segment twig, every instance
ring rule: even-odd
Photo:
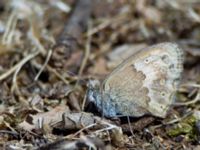
[[[47,65],[49,61],[52,54],[52,49],[50,49],[48,53],[44,64],[41,68],[37,74],[34,79],[34,81],[37,81],[40,75]]]
[[[109,126],[108,127],[98,130],[94,132],[96,134],[100,132],[101,132],[114,129],[121,129],[121,128],[117,126],[102,120],[99,120],[101,125],[102,124]]]
[[[79,134],[83,131],[92,127],[96,126],[98,124],[94,123],[92,124],[91,124],[81,129],[74,134],[73,133],[73,137],[77,136]]]
[[[101,30],[102,30],[111,24],[113,20],[111,19],[112,20],[109,19],[107,20],[106,20],[97,26],[89,30],[87,36],[89,36],[93,35]]]
[[[20,93],[17,83],[17,76],[24,64],[28,62],[28,61],[36,56],[37,52],[36,50],[36,52],[29,55],[24,58],[28,57],[28,58],[21,61],[21,63],[15,71],[15,74],[14,72],[12,83],[11,92],[15,92],[13,91],[16,90],[19,96],[20,94]]]
[[[4,80],[6,78],[16,71],[18,69],[22,67],[25,63],[33,58],[39,54],[39,51],[37,51],[35,52],[30,54],[25,57],[19,62],[7,71],[1,75],[0,76],[0,81]]]
[[[189,112],[182,117],[171,120],[165,123],[159,124],[161,125],[152,126],[153,130],[154,129],[161,127],[165,125],[169,125],[172,124],[177,123],[184,119],[193,113],[193,111],[191,111]]]
[[[85,95],[84,96],[84,97],[81,109],[83,111],[85,107],[87,96],[87,91]]]
[[[198,92],[196,96],[192,101],[184,102],[177,102],[172,105],[179,106],[185,106],[193,104],[199,101],[200,99],[200,90],[198,90]]]
[[[48,65],[47,64],[47,69],[52,72],[60,79],[67,85],[69,85],[69,81],[67,81],[64,77],[63,79],[62,75],[59,74],[55,69]]]
[[[49,65],[47,63],[47,66],[46,66],[48,70],[49,71],[55,74],[55,76],[65,83],[67,85],[69,85],[69,81],[67,80],[63,77],[62,76],[57,70],[53,68]],[[38,63],[34,60],[32,61],[34,62],[32,62],[35,67],[41,69],[42,67],[42,65]]]
[[[189,82],[191,83],[186,83],[181,85],[181,87],[193,87],[200,88],[200,84]]]
[[[173,124],[179,122],[187,117],[193,113],[193,111],[191,111],[189,112],[183,116],[184,117],[174,119],[165,123],[162,124],[164,125],[168,125]]]
[[[86,64],[89,57],[91,45],[91,36],[88,36],[88,37],[85,48],[85,56],[84,57],[81,65],[80,68],[78,75],[79,78],[78,79],[75,86],[76,87],[80,79],[80,75],[81,76]],[[91,27],[91,23],[89,22],[88,28],[90,29]],[[90,33],[88,32],[87,32],[88,34]]]
[[[16,137],[19,136],[19,133],[13,131],[5,130],[0,130],[0,134],[8,134],[12,135]]]
[[[133,131],[132,126],[131,128],[130,118],[131,117],[127,116],[128,123],[130,131],[133,137],[135,137]]]
[[[97,33],[107,27],[113,24],[115,24],[121,22],[123,22],[126,18],[127,20],[127,15],[125,14],[120,14],[122,15],[118,15],[112,18],[108,19],[107,19],[97,26],[93,28],[91,28],[88,32],[87,36],[91,36],[95,34],[96,33]]]
[[[46,55],[46,51],[42,44],[41,43],[39,39],[39,37],[37,37],[37,31],[38,33],[36,26],[35,19],[34,21],[34,16],[31,16],[33,17],[29,19],[30,24],[31,26],[30,30],[31,30],[32,39],[31,39],[42,55],[45,56]]]
[[[6,27],[7,27],[2,39],[2,44],[4,44],[9,45],[11,42],[13,34],[13,32],[16,26],[17,22],[17,20],[16,11],[13,11],[10,16],[7,23]]]

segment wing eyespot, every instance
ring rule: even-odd
[[[147,64],[150,62],[148,58],[147,58],[143,61]]]
[[[164,97],[166,96],[166,93],[165,92],[161,92],[161,96]]]
[[[166,81],[165,79],[160,79],[160,81],[159,82],[161,86],[165,85]]]
[[[168,62],[169,60],[169,56],[165,54],[162,56],[161,55],[161,59],[165,62]]]

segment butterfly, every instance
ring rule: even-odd
[[[88,88],[88,101],[94,103],[99,111],[106,117],[115,117],[120,115],[125,116],[141,117],[141,116],[149,114],[155,116],[163,118],[166,117],[168,111],[171,105],[174,101],[176,92],[181,78],[181,74],[183,70],[184,52],[177,44],[167,42],[154,45],[143,49],[128,58],[123,62],[107,76],[105,80],[101,84],[98,80],[89,81]]]

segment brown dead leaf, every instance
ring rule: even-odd
[[[66,106],[57,106],[57,107],[47,112],[41,113],[39,113],[35,115],[29,115],[26,120],[19,124],[19,127],[24,129],[25,130],[30,131],[34,129],[41,129],[45,126],[46,128],[46,126],[51,127],[57,123],[61,122],[62,120],[62,118],[63,114],[69,112],[69,108]]]
[[[81,113],[66,113],[64,117],[65,123],[65,128],[68,129],[80,129],[87,126],[91,125],[95,123],[95,119],[93,114],[80,112]]]

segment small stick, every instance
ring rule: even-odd
[[[180,103],[177,102],[172,105],[179,106],[185,106],[193,104],[199,101],[200,99],[200,90],[198,90],[198,92],[196,96],[193,100],[185,102],[178,102]]]
[[[85,56],[84,57],[81,65],[80,68],[78,75],[79,78],[78,79],[75,86],[76,87],[80,79],[80,75],[81,76],[86,64],[89,57],[91,46],[91,36],[88,35],[88,36],[85,48]],[[90,22],[88,28],[90,29],[91,28],[91,24]],[[87,32],[88,34],[90,33],[88,32]]]
[[[4,32],[2,40],[2,44],[4,44],[9,45],[11,41],[14,29],[15,29],[17,21],[16,11],[13,11],[10,16],[7,23],[5,32]]]
[[[52,72],[60,79],[67,85],[69,85],[69,81],[68,81],[63,77],[61,77],[63,76],[59,74],[56,70],[57,69],[52,68],[51,66],[47,65],[47,69]]]
[[[51,57],[52,53],[52,49],[50,49],[48,53],[45,61],[43,66],[41,68],[37,74],[34,79],[34,81],[37,81],[39,77],[47,65]]]
[[[7,71],[1,75],[0,76],[0,81],[4,80],[6,78],[16,71],[19,67],[20,68],[27,62],[38,55],[39,53],[39,51],[37,51],[35,52],[30,54],[25,57],[19,62]]]

